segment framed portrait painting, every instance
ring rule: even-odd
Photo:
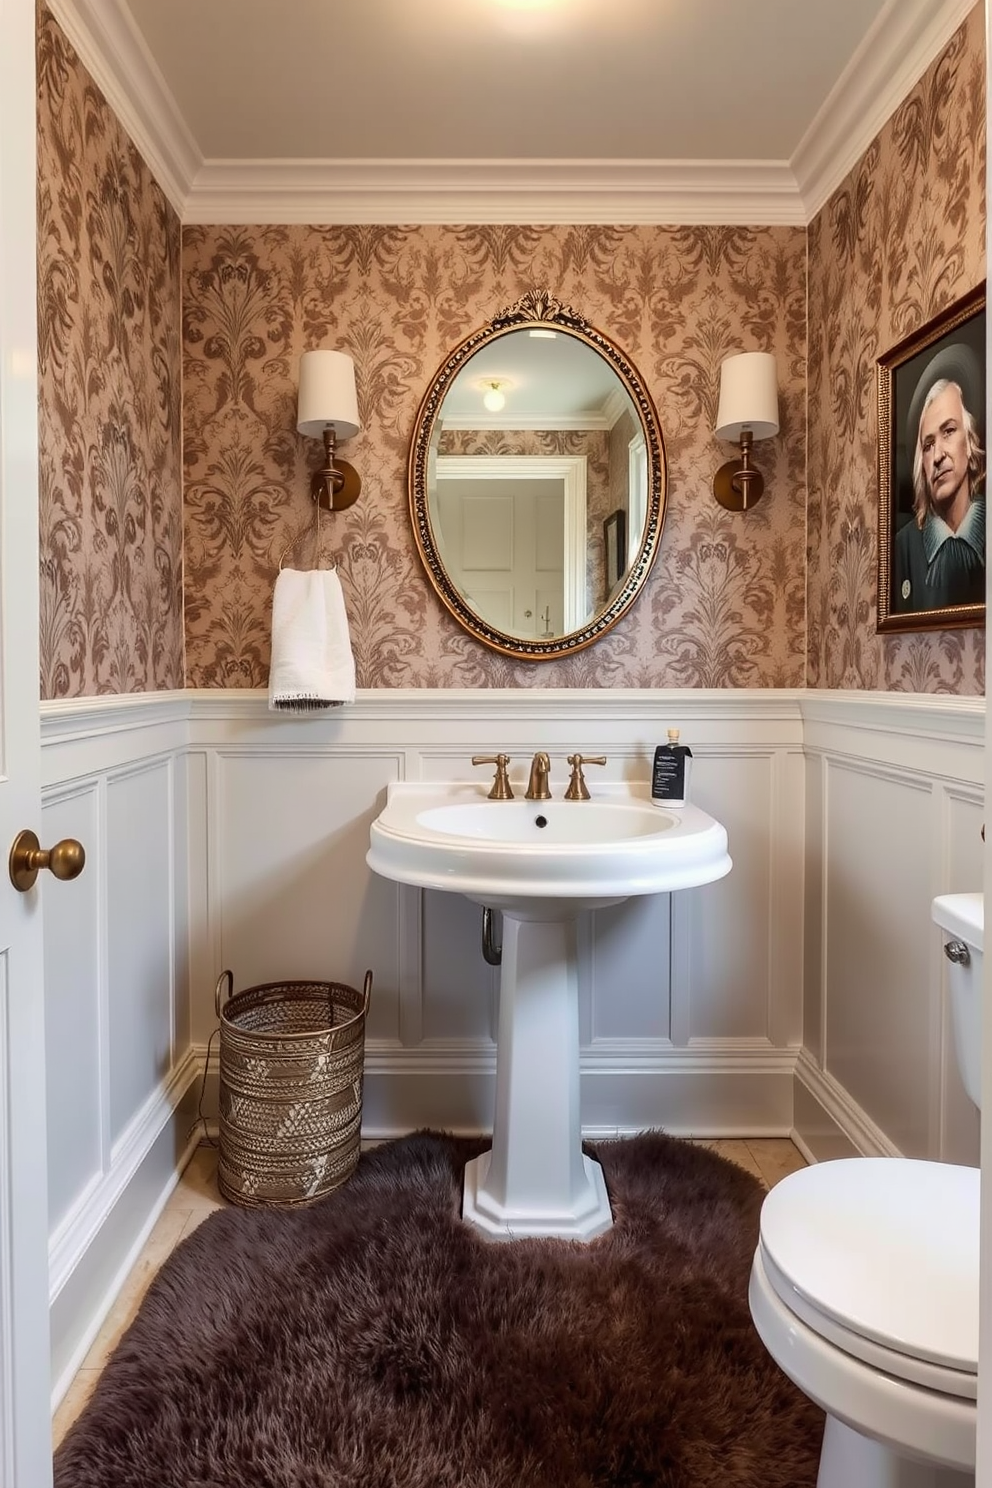
[[[985,624],[985,410],[986,404],[985,287],[983,283],[880,358],[877,364],[879,521],[877,631],[916,631]]]

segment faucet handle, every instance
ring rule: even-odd
[[[590,800],[590,794],[583,775],[583,764],[607,765],[607,756],[587,757],[576,753],[567,757],[567,762],[573,768],[569,784],[564,795],[564,800]]]
[[[496,765],[496,773],[492,787],[488,795],[488,799],[497,800],[508,800],[513,799],[513,793],[508,779],[507,768],[510,762],[510,757],[506,754],[501,753],[493,756],[472,756],[472,765],[491,764]]]

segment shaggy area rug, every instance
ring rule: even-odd
[[[487,1241],[459,1220],[461,1170],[486,1143],[422,1132],[369,1152],[345,1187],[310,1207],[295,1211],[227,1209],[214,1214],[177,1249],[154,1281],[134,1322],[101,1376],[96,1392],[56,1455],[56,1488],[625,1488],[814,1488],[823,1418],[767,1357],[749,1318],[746,1290],[763,1190],[752,1176],[705,1149],[655,1133],[589,1147],[603,1165],[615,1218],[614,1229],[588,1244],[550,1240]]]

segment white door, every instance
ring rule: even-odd
[[[43,1488],[51,1482],[51,1465],[43,997],[40,898],[58,885],[41,881],[26,895],[14,890],[6,868],[10,844],[22,827],[38,831],[40,822],[40,735],[39,731],[35,156],[35,0],[0,0],[0,1482],[7,1488]]]
[[[477,480],[460,478],[439,481],[437,502],[446,568],[476,613],[504,632],[529,638],[560,635],[563,629],[564,595],[564,515],[562,481],[522,478]]]

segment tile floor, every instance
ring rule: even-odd
[[[182,1175],[141,1254],[53,1418],[53,1448],[57,1446],[87,1402],[101,1370],[136,1313],[153,1276],[175,1246],[223,1203],[216,1186],[216,1148],[202,1143]],[[801,1154],[789,1139],[699,1139],[700,1144],[741,1165],[769,1188],[789,1173],[806,1165]]]

